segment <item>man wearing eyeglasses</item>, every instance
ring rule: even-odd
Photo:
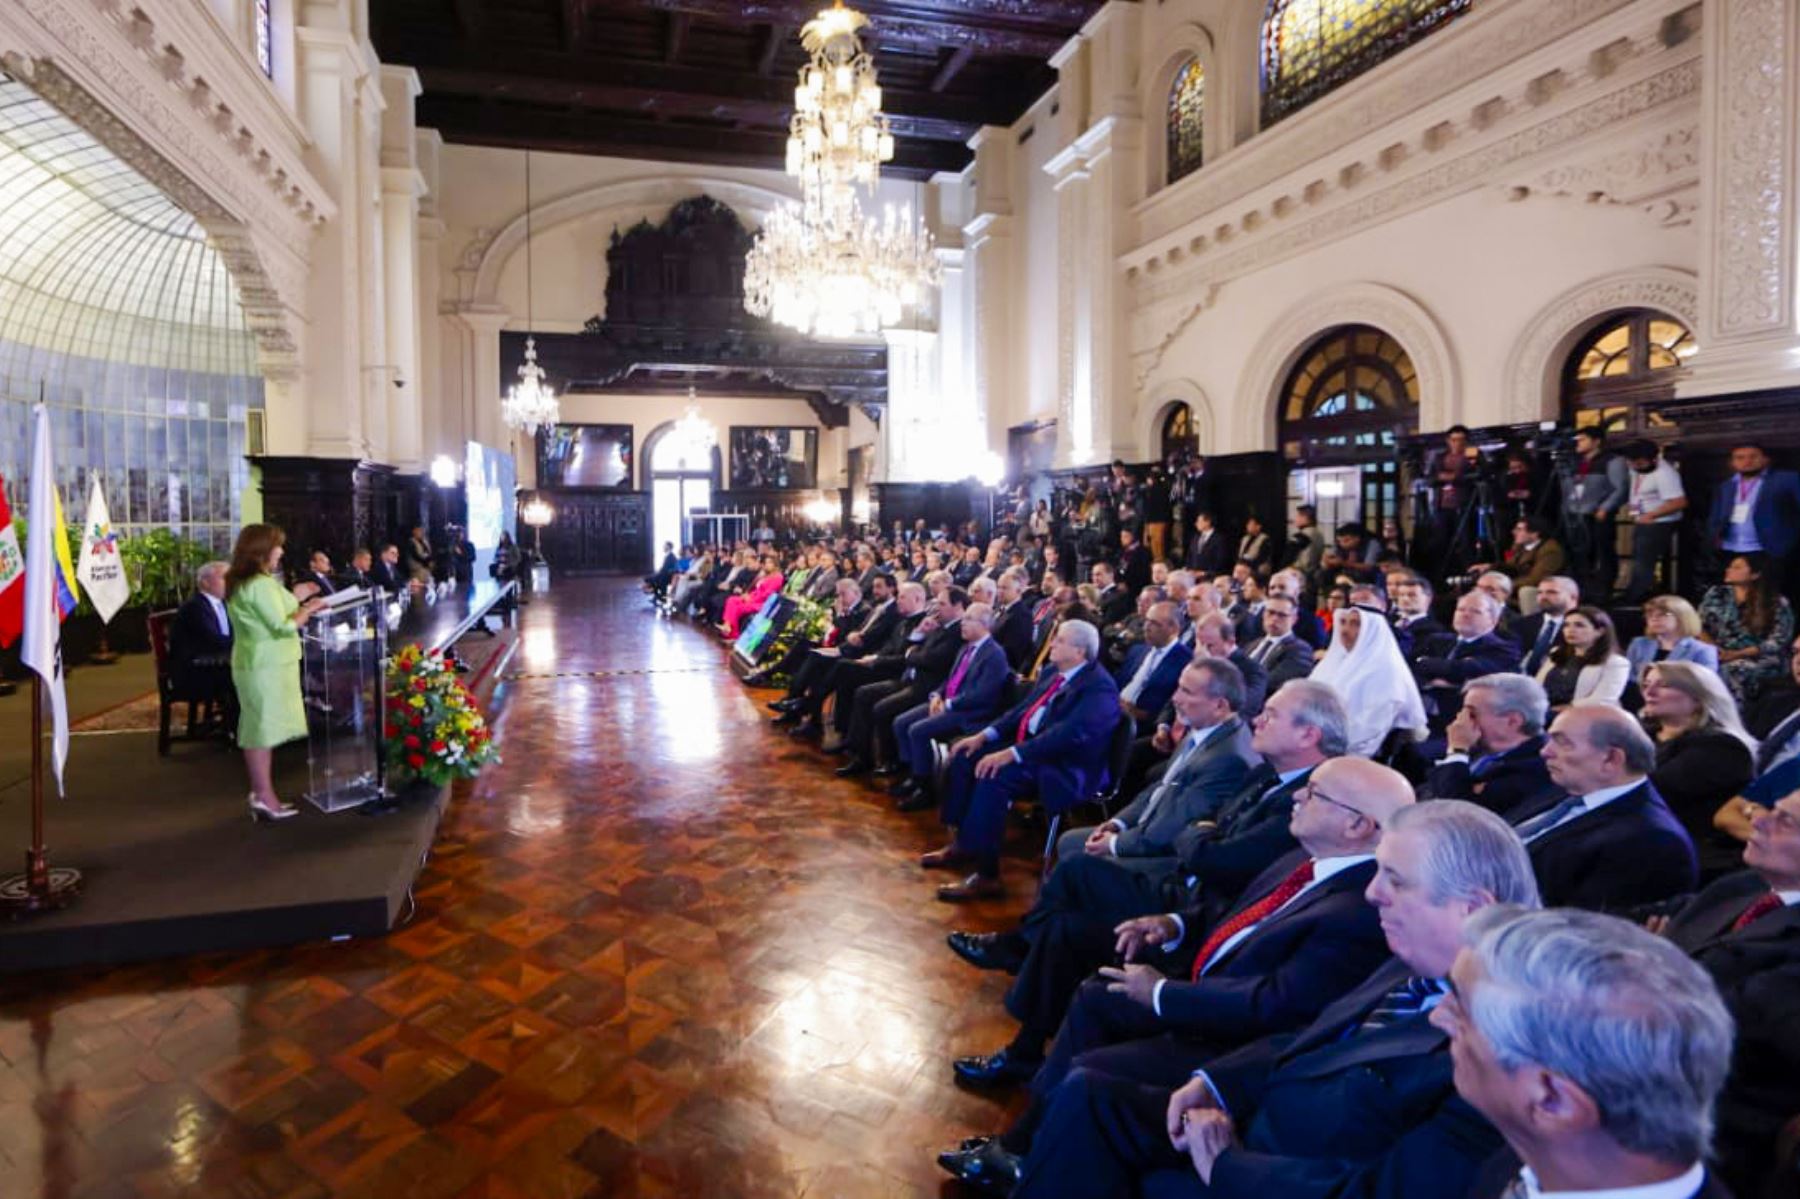
[[[1743,854],[1746,869],[1721,877],[1688,900],[1667,905],[1667,913],[1654,916],[1647,923],[1699,962],[1712,977],[1737,1025],[1730,1077],[1719,1104],[1715,1150],[1719,1172],[1736,1194],[1751,1195],[1774,1164],[1775,1143],[1785,1121],[1800,1108],[1800,1043],[1792,1034],[1800,1022],[1800,792],[1793,792],[1763,806],[1746,800],[1752,829]]]

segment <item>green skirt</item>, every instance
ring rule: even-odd
[[[307,736],[308,731],[298,665],[290,662],[262,668],[232,670],[240,708],[238,743],[240,748],[269,748]]]

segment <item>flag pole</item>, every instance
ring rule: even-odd
[[[32,680],[31,840],[26,852],[26,871],[0,881],[0,911],[13,918],[67,907],[80,895],[83,876],[78,869],[50,866],[45,836],[42,681],[34,672]]]

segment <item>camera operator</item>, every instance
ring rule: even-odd
[[[1630,470],[1623,459],[1606,451],[1604,431],[1596,428],[1578,430],[1575,435],[1576,459],[1571,491],[1564,499],[1569,513],[1586,521],[1589,535],[1588,560],[1575,564],[1577,571],[1588,576],[1582,580],[1584,591],[1603,607],[1616,581],[1618,562],[1614,519],[1629,498]]]
[[[1627,511],[1633,524],[1631,572],[1622,601],[1628,605],[1639,605],[1654,590],[1657,565],[1666,558],[1688,502],[1680,476],[1672,464],[1661,458],[1655,443],[1640,438],[1621,447],[1621,456],[1627,460],[1631,470]]]
[[[1453,543],[1457,527],[1465,507],[1472,499],[1473,467],[1469,430],[1459,423],[1446,431],[1444,445],[1428,454],[1423,475],[1431,482],[1433,504],[1432,549],[1441,570],[1448,571],[1452,564]]]

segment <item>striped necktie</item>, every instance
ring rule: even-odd
[[[1357,1030],[1363,1032],[1380,1029],[1419,1014],[1433,998],[1443,993],[1443,985],[1436,979],[1415,976],[1409,978],[1389,992],[1364,1019]]]

